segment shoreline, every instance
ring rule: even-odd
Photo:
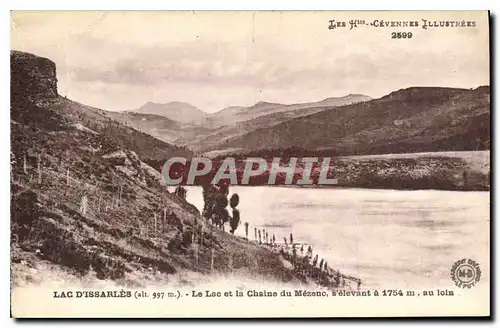
[[[433,189],[429,188],[415,189],[405,188],[397,189],[393,188],[373,187],[349,186],[322,185],[233,185],[230,187],[261,187],[284,188],[311,189],[325,189],[348,190],[356,189],[363,190],[381,190],[404,191],[431,191],[466,192],[490,192],[490,190],[472,190],[450,189]],[[193,185],[189,187],[202,187],[197,185]]]
[[[316,184],[308,185],[285,184],[284,176],[279,176],[278,184],[267,184],[269,178],[265,175],[252,177],[249,184],[237,186],[260,186],[306,188],[329,188],[334,189],[347,188],[402,190],[430,190],[463,191],[491,191],[490,151],[481,150],[482,151],[455,151],[428,153],[416,153],[344,156],[332,158],[329,170],[329,178],[336,178],[338,183],[334,185],[320,185]],[[317,180],[318,171],[313,171],[311,178],[313,182]],[[237,168],[238,181],[240,181],[243,168]],[[303,175],[296,173],[293,181],[297,181]]]

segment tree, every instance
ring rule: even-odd
[[[235,208],[239,203],[239,197],[236,193],[231,196],[229,203],[232,209],[232,216],[230,219],[231,232],[233,235],[239,225],[240,219],[240,215],[239,210]],[[246,230],[247,232],[247,227]]]
[[[318,259],[318,254],[316,254],[313,260],[313,262],[312,266],[315,267],[317,265]]]
[[[224,229],[224,225],[228,220],[229,222],[229,213],[227,209],[226,208],[228,204],[228,202],[227,197],[221,194],[218,194],[216,198],[215,205],[214,218],[215,224],[219,226],[223,231]]]
[[[225,222],[229,221],[230,217],[228,210],[226,208],[228,204],[227,193],[228,195],[228,186],[223,185],[219,186],[212,185],[207,183],[202,184],[203,189],[204,207],[202,213],[203,217],[210,221],[217,226],[223,230]]]
[[[294,234],[290,233],[290,244],[293,244],[293,235]]]
[[[313,250],[311,246],[309,245],[306,255],[306,257],[311,258],[312,258]]]
[[[176,195],[183,199],[186,199],[187,193],[187,189],[180,185],[178,186],[177,186],[174,192],[175,194]]]
[[[230,200],[230,204],[231,208],[236,208],[234,207],[238,206],[239,202],[239,195],[236,193],[235,193],[231,196]]]
[[[215,191],[213,185],[212,185],[208,183],[203,183],[202,186],[202,193],[204,202],[204,206],[202,212],[203,218],[204,216],[206,220],[211,220],[214,213],[215,207]]]
[[[238,209],[234,209],[232,210],[233,214],[230,220],[231,232],[233,235],[236,230],[238,226],[240,221],[240,216],[239,211]]]

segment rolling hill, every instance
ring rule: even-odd
[[[211,129],[205,128],[197,125],[187,124],[172,120],[160,115],[150,114],[144,114],[132,112],[115,112],[107,111],[106,114],[121,123],[127,126],[130,126],[137,130],[150,135],[158,139],[168,143],[180,145],[179,141],[177,140],[185,138],[189,140],[201,134],[204,134],[212,131]]]
[[[186,146],[195,151],[205,151],[211,149],[222,141],[258,129],[271,126],[290,119],[334,108],[338,106],[370,100],[368,96],[351,94],[343,97],[329,98],[316,102],[287,105],[265,102],[260,102],[250,107],[232,106],[212,114],[203,114],[203,118],[198,114],[189,114],[198,109],[188,104],[175,102],[163,105],[149,103],[137,111],[115,112],[108,112],[107,114],[122,123],[149,134],[161,140],[178,145]],[[185,110],[181,116],[177,112]],[[175,110],[171,110],[174,103]]]
[[[370,100],[371,98],[365,95],[353,94],[341,97],[335,97],[327,98],[321,101],[315,102],[303,103],[287,105],[283,104],[266,102],[261,101],[250,107],[242,107],[238,106],[230,107],[218,112],[208,115],[202,125],[212,128],[234,125],[238,123],[281,112],[293,112],[295,113],[294,117],[298,116],[301,110],[305,110],[303,114],[307,115],[307,110],[314,108],[336,107],[359,102]]]
[[[472,150],[489,149],[490,139],[490,87],[484,86],[473,90],[464,89],[429,87],[414,87],[396,91],[379,99],[344,106],[293,119],[271,126],[262,128],[240,135],[223,140],[216,146],[212,146],[209,150],[237,149],[240,153],[261,149],[281,149],[293,147],[322,151],[329,150],[337,154],[347,155],[397,153],[428,151]]]
[[[327,110],[334,110],[335,107],[312,107],[308,108],[300,108],[293,110],[281,111],[266,115],[261,116],[231,125],[227,125],[216,129],[209,130],[205,133],[199,134],[189,138],[189,136],[176,140],[176,144],[183,145],[187,147],[194,152],[201,153],[219,148],[231,139],[259,129],[273,126],[291,119]]]

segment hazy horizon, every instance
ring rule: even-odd
[[[173,103],[182,103],[194,106],[204,112],[208,114],[214,114],[229,108],[234,107],[251,107],[260,103],[274,103],[276,102],[265,101],[267,100],[261,100],[255,103],[248,105],[239,105],[237,104],[228,106],[221,109],[209,112],[192,104],[186,101],[171,100],[173,101],[159,102],[148,101],[142,105],[133,109],[113,110],[118,112],[123,111],[128,111],[132,110],[137,109],[149,103],[157,105],[163,105]],[[405,89],[414,87],[421,88],[452,88],[461,89],[456,87],[442,86],[407,86],[409,87],[402,88],[388,92],[387,94],[384,94],[379,97],[372,97],[369,95],[364,94],[354,93],[347,94],[343,96],[333,97],[329,97],[321,99],[308,101],[303,103],[314,103],[333,98],[340,98],[349,96],[353,95],[360,96],[367,96],[374,100],[384,97],[393,92]],[[470,88],[461,88],[465,90],[470,89],[475,89],[481,87],[490,87],[489,83]],[[301,103],[276,103],[278,105],[284,105],[284,106],[300,104]]]
[[[328,30],[328,20],[352,15],[348,12],[86,12],[45,12],[11,12],[11,48],[48,58],[56,63],[59,93],[73,100],[102,109],[116,111],[137,109],[147,103],[186,102],[208,113],[213,113],[232,106],[252,106],[260,101],[284,104],[315,102],[327,98],[358,94],[378,98],[397,90],[415,86],[450,87],[469,89],[489,84],[489,32],[487,15],[480,12],[420,12],[421,16],[430,19],[476,20],[476,29],[415,29],[413,40],[390,40],[389,29]],[[415,12],[384,13],[396,20],[415,19]],[[357,12],[368,19],[377,19],[378,12]]]

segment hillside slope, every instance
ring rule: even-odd
[[[259,103],[252,107],[235,110],[233,109],[228,110],[233,113],[233,120],[226,118],[224,122],[228,124],[194,135],[185,134],[174,142],[179,145],[184,145],[196,153],[202,153],[224,147],[226,142],[238,136],[242,136],[250,132],[273,126],[292,119],[309,115],[323,111],[330,110],[336,110],[337,107],[353,103],[357,103],[370,100],[370,97],[362,95],[348,95],[344,97],[329,98],[316,102],[289,105],[285,105],[266,103]],[[210,120],[214,120],[211,124],[217,126],[217,116],[227,110],[213,114],[207,118],[206,122]],[[224,121],[218,120],[220,124]],[[226,117],[230,117],[229,113]]]
[[[311,112],[317,112],[313,108],[329,108],[341,106],[371,100],[368,96],[356,94],[351,94],[341,97],[333,97],[327,98],[321,101],[313,102],[292,104],[288,105],[276,103],[265,102],[261,101],[249,107],[230,107],[218,112],[208,115],[201,125],[211,128],[215,128],[234,125],[238,123],[259,118],[266,116],[288,112],[293,112],[293,114],[281,116],[286,119],[288,117],[297,117],[307,115]],[[275,117],[280,117],[279,115]]]
[[[147,159],[183,154],[185,150],[172,146],[113,121],[101,111],[58,97],[55,66],[50,60],[19,52],[11,52],[11,95],[11,251],[13,264],[36,266],[37,262],[51,262],[79,276],[94,271],[98,279],[121,279],[131,272],[149,274],[158,272],[168,274],[184,271],[212,273],[212,251],[214,260],[213,270],[217,272],[233,272],[237,270],[246,270],[255,276],[286,280],[295,280],[293,273],[285,268],[279,256],[268,249],[216,229],[201,218],[197,209],[179,196],[170,193],[162,184],[162,176],[143,161]]]
[[[345,106],[290,120],[273,126],[252,131],[244,135],[231,138],[215,149],[238,149],[242,152],[265,148],[270,149],[296,147],[312,150],[331,150],[337,154],[343,155],[397,153],[425,151],[472,150],[489,149],[490,137],[490,87],[481,87],[474,90],[446,88],[415,87],[397,91],[379,99]]]
[[[176,121],[160,115],[150,114],[144,114],[132,112],[115,112],[107,111],[106,114],[124,125],[132,127],[137,130],[150,135],[165,142],[178,145],[183,145],[178,141],[184,139],[191,140],[197,136],[206,134],[212,131],[212,129],[205,128],[195,124],[189,124]]]
[[[277,112],[238,123],[234,125],[223,126],[217,129],[210,130],[202,134],[189,138],[189,135],[180,138],[175,141],[176,144],[185,146],[196,153],[203,153],[222,148],[230,140],[238,136],[242,136],[253,131],[273,126],[291,119],[309,115],[323,111],[330,110],[335,110],[335,107],[312,107],[308,108],[301,108],[293,110]]]

